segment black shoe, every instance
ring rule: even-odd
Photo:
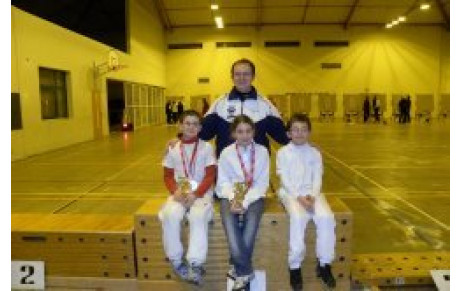
[[[297,268],[299,269],[290,269],[290,284],[293,290],[294,291],[301,291],[303,287],[303,281],[302,277],[301,268]]]
[[[336,281],[331,271],[331,267],[330,264],[325,264],[324,267],[321,267],[318,261],[316,269],[317,275],[317,277],[321,279],[324,284],[329,288],[335,288],[336,286]]]

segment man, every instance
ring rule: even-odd
[[[364,122],[367,122],[369,118],[370,114],[370,101],[368,96],[367,95],[364,101],[363,109],[364,113],[363,111],[364,117]]]
[[[224,148],[234,142],[230,134],[230,124],[236,116],[243,114],[247,115],[255,122],[256,130],[254,141],[264,146],[270,150],[267,134],[280,144],[284,145],[288,143],[289,139],[286,134],[283,122],[278,111],[269,100],[259,94],[252,85],[255,77],[255,66],[249,59],[240,59],[233,64],[231,70],[231,75],[234,86],[229,93],[224,94],[213,103],[204,118],[202,131],[200,133],[200,138],[204,140],[209,140],[216,137],[216,149],[218,157]]]

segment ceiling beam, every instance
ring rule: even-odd
[[[354,0],[354,1],[351,7],[350,8],[349,12],[345,21],[343,24],[343,28],[346,29],[347,29],[349,25],[355,10],[358,4],[359,0]]]
[[[172,28],[172,26],[163,2],[163,0],[153,0],[153,1],[158,12],[160,16],[160,20],[165,30],[171,30]]]
[[[260,28],[262,25],[262,0],[257,0],[256,5],[256,29],[260,29]]]
[[[303,25],[306,21],[306,17],[308,9],[310,6],[310,4],[311,0],[306,0],[304,9],[302,18],[301,22]]]
[[[197,6],[193,7],[177,7],[175,8],[171,7],[166,9],[167,12],[172,11],[194,11],[199,10],[197,11],[209,10],[209,6]],[[307,8],[349,8],[350,5],[339,4],[333,5],[335,4],[322,4],[310,3]],[[219,10],[256,10],[258,6],[229,6],[219,5]],[[264,7],[270,9],[287,8],[305,8],[306,4],[290,4],[282,5],[275,4]],[[390,8],[394,9],[403,8],[407,7],[407,5],[395,4],[387,4],[383,5],[368,5],[365,7],[374,8]],[[311,3],[311,1],[306,0]]]
[[[450,18],[448,14],[440,0],[436,0],[436,2],[437,6],[441,13],[443,17],[444,22],[444,26],[447,31],[450,31]]]
[[[261,24],[262,27],[267,26],[277,26],[284,25],[288,26],[309,25],[320,25],[329,26],[334,25],[339,26],[343,26],[343,22],[314,22],[298,23],[300,22],[294,23],[286,23],[281,22],[277,23],[265,23]],[[206,27],[214,27],[214,25],[208,24],[185,24],[181,25],[175,25],[171,28],[190,28],[199,27],[203,28]],[[443,26],[443,23],[406,23],[405,26],[415,26],[419,27],[432,26]],[[254,27],[256,23],[226,23],[225,25],[228,27]],[[383,23],[365,22],[360,23],[356,22],[351,25],[356,26],[378,26],[380,27],[386,24]]]

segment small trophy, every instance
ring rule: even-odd
[[[244,182],[238,182],[234,183],[234,195],[235,193],[234,199],[241,207],[246,193],[248,189],[247,184]],[[242,227],[244,222],[244,214],[242,213],[240,213],[238,217],[238,223],[240,227]]]
[[[239,203],[242,204],[243,201],[246,193],[248,189],[247,184],[244,182],[238,182],[234,183],[234,191],[235,195],[234,199]]]
[[[189,180],[185,177],[179,177],[177,182],[179,187],[181,190],[181,192],[182,196],[186,197],[192,190],[192,186]]]

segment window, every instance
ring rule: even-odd
[[[19,93],[11,93],[11,129],[13,130],[17,130],[22,129],[22,123],[21,110],[20,97]]]
[[[67,118],[69,117],[68,110],[67,78],[68,72],[63,71],[39,67],[39,77],[40,91],[41,105],[42,119],[48,119]]]
[[[131,1],[121,0],[70,0],[60,1],[38,0],[12,0],[12,5],[20,9],[46,20],[65,28],[125,52],[128,52],[128,11]],[[150,1],[143,1],[141,4],[147,3],[153,6]],[[132,5],[137,7],[137,3]]]

